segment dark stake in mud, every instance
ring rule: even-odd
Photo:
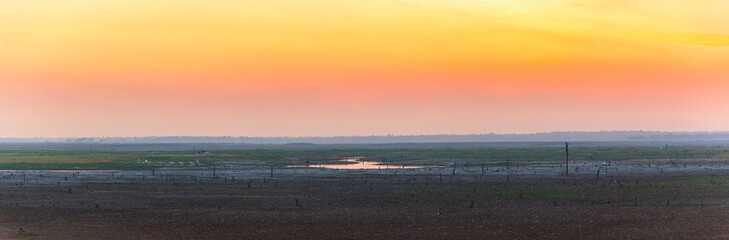
[[[565,142],[565,176],[569,176],[569,143],[567,142]]]

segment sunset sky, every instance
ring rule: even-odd
[[[570,130],[614,130],[729,131],[729,0],[349,0],[221,0],[199,1],[169,0],[0,0],[0,137],[80,137],[169,135],[297,136],[421,134],[522,133]]]

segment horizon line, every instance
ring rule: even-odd
[[[383,134],[361,135],[318,135],[296,136],[276,136],[226,135],[161,135],[125,136],[51,136],[22,137],[10,136],[0,136],[0,139],[66,139],[95,138],[103,139],[116,138],[294,138],[336,138],[347,137],[351,138],[362,137],[411,137],[434,136],[467,136],[490,135],[533,135],[563,133],[629,133],[633,132],[638,133],[652,133],[675,134],[695,134],[706,133],[710,134],[729,133],[729,131],[714,131],[710,130],[700,131],[674,131],[652,130],[607,130],[591,131],[576,130],[572,131],[551,131],[537,132],[515,133],[497,133],[493,132],[489,133],[444,133],[422,134]]]

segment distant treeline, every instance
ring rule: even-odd
[[[729,141],[729,132],[669,132],[647,131],[615,131],[585,132],[576,131],[572,132],[551,132],[527,134],[492,134],[452,135],[415,135],[359,136],[306,137],[258,137],[208,136],[161,136],[139,137],[110,137],[88,138],[0,138],[0,142],[11,143],[145,143],[230,143],[253,144],[370,144],[393,143],[427,143],[450,142],[558,142],[562,141],[579,142],[645,141]]]

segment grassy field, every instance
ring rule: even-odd
[[[121,145],[91,145],[87,146],[30,144],[17,146],[0,146],[0,170],[27,170],[31,169],[60,170],[76,169],[121,170],[147,169],[155,167],[182,167],[199,162],[206,166],[214,167],[223,162],[233,162],[248,168],[276,166],[280,167],[304,162],[315,163],[329,163],[339,158],[352,157],[364,157],[387,163],[410,165],[445,166],[453,163],[492,166],[528,164],[536,162],[553,163],[564,161],[565,154],[563,145],[557,144],[540,144],[529,147],[519,146],[452,147],[447,145],[435,147],[401,147],[396,145],[378,148],[366,145],[330,148],[323,146],[308,147],[246,148],[227,145],[215,145],[198,148],[194,145]],[[726,146],[668,146],[664,145],[652,146],[615,146],[601,147],[594,144],[572,144],[570,150],[570,159],[574,161],[587,162],[617,161],[643,159],[729,159],[729,153]],[[146,160],[146,164],[139,163]]]
[[[208,145],[70,145],[56,144],[0,145],[0,180],[0,238],[5,239],[726,239],[729,207],[729,157],[726,146],[702,144],[616,144],[574,143],[570,145],[570,175],[564,174],[564,143],[501,143],[497,144],[387,145],[327,145],[261,146]],[[429,166],[415,169],[398,168],[353,170],[287,167],[291,165],[334,163],[343,158],[356,156],[391,164]],[[613,161],[612,165],[603,165],[602,161]],[[77,171],[73,170],[115,170],[111,171]]]

